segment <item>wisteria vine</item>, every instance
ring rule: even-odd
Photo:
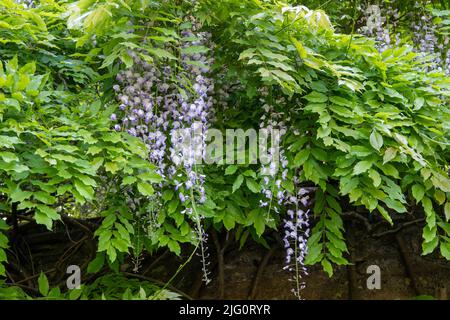
[[[206,134],[212,114],[213,103],[210,94],[214,89],[214,85],[208,74],[213,60],[207,56],[206,51],[187,53],[182,50],[192,47],[201,49],[210,44],[208,33],[195,31],[195,23],[191,29],[182,30],[180,65],[167,65],[149,64],[140,57],[147,52],[128,52],[134,61],[133,68],[119,72],[116,78],[118,83],[113,86],[119,103],[120,115],[112,113],[111,120],[116,131],[124,131],[143,140],[149,151],[149,161],[156,165],[159,174],[173,184],[180,200],[186,207],[181,213],[189,215],[195,224],[195,229],[200,243],[205,282],[209,282],[206,259],[207,257],[205,244],[208,238],[201,224],[202,217],[196,209],[196,205],[204,203],[206,199],[204,184],[205,176],[199,170],[197,165],[204,157]],[[160,183],[160,188],[165,187],[164,183]]]

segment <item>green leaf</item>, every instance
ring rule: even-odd
[[[19,164],[15,164],[13,168],[13,170],[17,173],[21,173],[26,172],[30,170],[30,168],[25,165]]]
[[[7,261],[7,259],[6,252],[2,249],[0,249],[0,264],[5,261]]]
[[[169,203],[167,209],[168,213],[170,214],[175,212],[178,206],[179,202],[177,198],[173,198]]]
[[[237,171],[238,167],[239,166],[233,165],[228,166],[225,170],[225,175],[231,175],[235,173]]]
[[[37,205],[36,208],[37,209],[35,213],[35,219],[38,224],[42,224],[46,226],[48,230],[52,230],[52,224],[53,220],[59,220],[60,218],[59,214],[56,211],[56,210],[50,207],[43,205]]]
[[[393,226],[393,222],[392,219],[387,211],[388,210],[385,210],[382,206],[378,205],[377,208],[378,210],[386,221],[388,221],[391,226]]]
[[[244,179],[243,175],[239,175],[234,182],[232,188],[232,193],[233,193],[238,189],[239,189],[242,184],[244,180]]]
[[[372,147],[378,151],[380,151],[380,150],[383,145],[383,137],[378,132],[374,130],[371,134],[370,137],[370,143]]]
[[[386,149],[383,158],[383,164],[384,164],[390,161],[396,157],[397,153],[397,149],[390,147]]]
[[[117,163],[113,162],[107,162],[105,165],[105,170],[108,172],[114,173],[113,174],[119,170]]]
[[[373,183],[373,184],[376,188],[380,186],[381,182],[381,178],[380,174],[376,171],[372,169],[370,169],[369,172],[369,177],[372,179]]]
[[[430,198],[426,197],[423,197],[422,202],[421,200],[426,216],[428,217],[435,214],[432,202],[431,202]]]
[[[225,227],[228,231],[234,228],[236,222],[234,214],[228,210],[227,210],[224,215],[223,218],[223,223]]]
[[[425,242],[429,242],[433,240],[436,236],[437,234],[437,227],[435,226],[431,228],[427,225],[425,225],[423,229],[422,236]]]
[[[308,55],[306,50],[300,41],[299,41],[292,36],[290,38],[296,48],[298,53],[300,57],[300,58],[305,59]]]
[[[246,180],[246,184],[250,191],[252,191],[254,193],[260,193],[260,187],[258,183],[253,179],[251,178],[247,178]]]
[[[399,213],[404,213],[407,211],[405,207],[400,201],[389,198],[385,198],[383,201],[388,207],[398,212]]]
[[[180,246],[178,242],[173,240],[169,240],[168,244],[169,250],[177,255],[179,255],[181,253],[181,249]]]
[[[35,199],[45,204],[51,205],[55,203],[56,202],[56,198],[52,196],[48,193],[43,191],[39,191],[34,193],[33,196]]]
[[[79,289],[74,289],[70,290],[69,296],[69,300],[75,300],[79,299],[83,292],[83,289],[81,288]]]
[[[109,258],[109,260],[111,263],[115,263],[113,262],[115,261],[117,257],[117,253],[115,248],[111,245],[108,246],[106,251]]]
[[[76,177],[84,184],[88,186],[95,187],[97,186],[96,181],[90,177],[86,175],[80,174],[75,174]]]
[[[322,253],[323,245],[319,243],[312,244],[310,240],[308,240],[308,252],[307,256],[305,260],[305,265],[313,265],[320,261],[323,257]],[[315,233],[313,231],[313,235],[311,237],[316,234],[319,236],[323,235],[322,234],[321,232]]]
[[[281,79],[288,82],[295,82],[295,79],[287,73],[283,71],[274,69],[275,70],[271,70],[272,73]]]
[[[103,149],[97,146],[93,146],[89,147],[89,148],[87,152],[87,154],[94,155],[95,155],[99,153],[102,151],[103,151]]]
[[[446,192],[450,192],[450,179],[440,174],[434,174],[431,179],[432,182],[435,187],[439,188],[443,191]]]
[[[258,236],[260,237],[264,232],[266,224],[265,221],[264,213],[259,207],[258,209],[254,209],[250,212],[248,217],[251,222],[252,222]]]
[[[440,245],[440,251],[442,255],[445,259],[450,260],[450,242],[441,242]]]
[[[19,161],[19,159],[14,153],[10,152],[0,152],[0,156],[3,160],[4,161],[8,163],[11,162],[15,161]]]
[[[128,252],[128,247],[129,247],[128,243],[124,240],[120,238],[115,238],[111,240],[111,245],[115,247],[119,252]]]
[[[257,177],[256,172],[252,170],[249,169],[242,173],[245,177],[253,177],[255,180]]]
[[[6,249],[8,246],[8,239],[5,234],[1,233],[0,234],[0,248]]]
[[[32,195],[32,192],[27,191],[23,191],[18,188],[16,188],[10,195],[11,200],[14,202],[21,202],[25,200],[25,199],[29,199]]]
[[[415,200],[418,202],[422,201],[423,198],[425,194],[425,190],[423,186],[420,184],[414,184],[412,188],[412,194]]]
[[[392,165],[387,163],[388,164],[382,164],[384,165],[378,167],[384,172],[382,173],[384,173],[389,176],[396,177],[394,178],[399,178],[399,173],[397,169]]]
[[[149,53],[154,55],[158,57],[159,58],[166,58],[170,60],[175,60],[177,59],[173,54],[166,50],[158,48],[148,48],[148,47],[146,48]]]
[[[353,172],[353,175],[358,175],[367,171],[371,168],[373,162],[364,160],[359,162],[355,165]]]
[[[120,58],[127,68],[131,68],[133,65],[133,60],[132,58],[127,52],[123,51],[120,56]]]
[[[158,173],[154,172],[147,172],[138,175],[138,178],[147,182],[154,183],[159,183],[163,180],[161,176]]]
[[[340,188],[341,194],[345,195],[349,193],[355,189],[358,185],[359,183],[359,179],[357,178],[354,178],[350,179],[341,179],[340,186]]]
[[[0,146],[7,148],[11,148],[16,144],[23,143],[17,137],[13,137],[2,135],[0,135]]]
[[[90,200],[94,199],[94,191],[92,187],[84,184],[84,183],[79,180],[75,179],[74,184],[75,187],[79,194],[86,199]]]
[[[59,154],[52,154],[51,157],[58,160],[71,163],[75,163],[78,159],[74,157],[69,155]]]
[[[418,110],[421,109],[424,104],[425,100],[423,97],[419,97],[415,99],[414,104],[415,107],[414,110]]]
[[[42,271],[38,279],[38,283],[39,291],[43,296],[47,296],[49,291],[49,285],[48,280],[46,276]]]
[[[444,204],[444,203],[446,199],[446,195],[443,191],[436,189],[435,192],[434,197],[438,204],[440,205]]]
[[[323,259],[321,262],[323,269],[328,275],[330,277],[332,277],[333,273],[333,268],[331,264],[327,259]]]
[[[209,48],[208,48],[204,46],[187,46],[186,48],[182,48],[181,52],[183,53],[181,54],[187,54],[191,55],[199,53],[205,53],[209,51]]]
[[[143,182],[139,182],[137,186],[140,193],[146,196],[150,196],[154,194],[154,190],[152,186],[150,184]]]
[[[450,219],[450,202],[446,202],[445,206],[444,207],[444,211],[447,223]]]
[[[6,222],[2,219],[0,219],[0,230],[7,230],[9,228]]]
[[[137,178],[133,176],[128,176],[123,178],[122,183],[121,185],[124,186],[132,184],[136,182],[137,180]]]
[[[438,237],[435,237],[432,241],[428,242],[423,242],[422,245],[422,255],[426,255],[434,251],[437,246],[438,246],[439,242],[439,241]]]
[[[94,260],[92,260],[89,264],[87,268],[87,272],[90,273],[96,273],[100,271],[104,264],[105,260],[105,258],[104,254],[97,254]]]
[[[303,97],[310,102],[317,103],[323,103],[328,101],[328,97],[324,94],[316,91],[314,91],[309,94]]]
[[[308,158],[310,154],[310,150],[308,149],[304,149],[297,153],[294,159],[294,164],[297,168],[298,167],[302,165],[303,165]]]

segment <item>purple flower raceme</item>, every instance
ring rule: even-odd
[[[310,194],[310,189],[305,187],[301,187],[298,178],[294,177],[294,183],[296,192],[287,196],[285,204],[288,209],[286,217],[283,221],[284,233],[283,241],[286,252],[286,257],[284,269],[290,271],[293,275],[291,279],[296,285],[291,290],[297,298],[301,299],[300,291],[306,287],[303,277],[308,275],[307,269],[304,264],[305,259],[308,252],[307,242],[310,232],[309,223],[310,203],[311,205]]]
[[[265,103],[263,107],[266,113],[266,114],[261,117],[260,127],[266,129],[268,134],[267,144],[268,142],[267,154],[263,155],[268,159],[263,159],[264,163],[261,168],[261,173],[263,176],[263,187],[262,192],[266,199],[265,201],[260,200],[260,206],[263,207],[268,206],[278,213],[279,211],[279,206],[283,204],[286,197],[286,193],[283,189],[281,183],[287,179],[287,168],[288,162],[283,149],[281,147],[282,136],[286,133],[286,125],[283,120],[284,114],[275,112],[274,107],[264,102],[268,94],[267,88],[260,89],[261,98],[261,102]],[[284,101],[283,98],[276,101],[277,105],[283,105]]]
[[[387,7],[387,8],[381,5],[367,5],[363,4],[358,8],[363,12],[362,19],[365,24],[359,30],[359,32],[367,36],[375,38],[378,51],[383,52],[390,48],[394,45],[398,45],[400,40],[400,34],[395,34],[395,44],[391,38],[391,30],[395,30],[399,17],[398,9],[396,9],[391,6]]]
[[[418,15],[410,14],[412,22],[411,21],[412,39],[414,46],[414,50],[422,56],[430,55],[434,56],[429,65],[424,65],[425,70],[429,72],[434,71],[443,71],[442,66],[444,61],[442,59],[443,44],[439,43],[437,26],[434,24],[433,19],[429,13],[420,11]],[[417,2],[415,6],[419,7],[421,5]]]
[[[287,209],[286,217],[283,221],[283,227],[284,233],[283,240],[286,252],[286,269],[293,273],[291,280],[296,284],[292,291],[296,297],[301,298],[300,291],[306,286],[302,278],[308,274],[304,263],[307,252],[307,242],[310,232],[309,226],[310,188],[302,187],[297,176],[293,177],[294,191],[292,193],[285,189],[282,182],[288,182],[288,162],[284,151],[281,147],[282,137],[286,133],[288,125],[289,117],[283,113],[275,111],[275,107],[267,103],[269,94],[268,89],[264,88],[260,90],[261,99],[265,113],[261,118],[260,127],[268,129],[270,134],[274,135],[270,140],[270,144],[267,154],[268,159],[261,168],[262,180],[262,193],[265,199],[260,201],[260,207],[279,213],[282,208]],[[287,103],[283,97],[275,101],[276,106],[282,106]],[[300,131],[291,128],[294,135],[300,135]]]
[[[426,8],[432,2],[427,0],[422,2],[416,2],[414,10],[406,14],[411,22],[410,26],[411,38],[413,46],[413,50],[418,53],[420,57],[431,57],[428,63],[422,63],[420,68],[424,68],[426,72],[432,72],[436,71],[450,74],[450,58],[449,39],[447,35],[441,35],[432,15]],[[389,3],[389,5],[384,4],[378,5],[361,5],[360,9],[363,13],[361,21],[366,23],[358,31],[367,36],[375,38],[377,48],[381,52],[399,45],[401,40],[401,35],[397,31],[394,42],[392,33],[397,27],[400,17],[399,10],[392,7],[395,5],[395,0]]]
[[[206,49],[204,53],[182,54],[178,66],[159,64],[149,64],[140,58],[140,54],[146,53],[130,51],[129,55],[133,58],[134,63],[131,69],[122,71],[116,76],[117,83],[112,87],[116,93],[119,104],[120,115],[112,114],[111,119],[115,130],[123,130],[143,140],[149,151],[149,161],[156,165],[158,173],[163,177],[167,178],[165,183],[161,183],[161,188],[176,181],[174,188],[180,201],[187,208],[182,212],[189,216],[196,224],[195,230],[201,246],[203,262],[206,256],[204,244],[206,237],[201,223],[202,217],[196,210],[196,206],[206,202],[206,195],[204,186],[205,176],[200,172],[197,164],[203,160],[205,156],[206,134],[212,114],[213,99],[210,94],[214,89],[214,84],[208,75],[213,60],[207,56]],[[182,30],[181,35],[181,50],[185,50],[192,46],[199,48],[211,47],[210,34],[196,31],[197,27],[194,21],[192,30]],[[204,261],[204,275],[205,281],[209,282],[206,265]]]

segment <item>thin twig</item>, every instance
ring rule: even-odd
[[[16,282],[15,284],[17,285],[39,277],[40,276],[40,272],[39,274],[35,274],[29,277],[28,277]],[[55,271],[56,269],[57,268],[53,268],[46,271],[43,271],[44,274],[50,273]]]
[[[373,237],[378,238],[384,236],[388,234],[395,234],[404,228],[411,225],[419,223],[424,221],[424,218],[419,218],[421,219],[418,219],[402,223],[397,228],[389,230],[371,235]]]
[[[93,236],[93,233],[91,229],[90,229],[85,225],[75,219],[63,214],[61,214],[63,221],[78,227],[79,228],[85,231],[90,235]]]

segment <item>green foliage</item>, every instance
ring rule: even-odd
[[[73,42],[77,37],[68,33],[66,22],[64,15],[67,10],[67,4],[63,1],[55,1],[51,0],[41,1],[39,8],[26,8],[12,0],[4,0],[0,5],[0,18],[2,22],[0,30],[0,37],[2,45],[0,52],[2,59],[10,59],[17,55],[20,62],[28,63],[35,60],[38,70],[49,75],[51,81],[61,88],[80,89],[80,85],[87,85],[97,78],[98,74],[92,68],[88,58],[84,52],[76,52]]]
[[[314,212],[320,217],[318,222],[312,230],[312,234],[308,241],[308,255],[305,264],[312,265],[319,261],[330,277],[333,273],[331,262],[341,266],[349,263],[344,257],[344,253],[348,253],[348,251],[343,234],[344,229],[342,220],[340,216],[342,212],[341,207],[337,201],[338,193],[336,189],[329,184],[325,194],[320,188],[316,193]]]
[[[9,286],[5,284],[4,280],[0,280],[0,300],[21,300],[30,299],[30,298],[20,287],[14,286]]]
[[[37,8],[27,9],[10,0],[0,2],[0,209],[2,216],[29,215],[49,229],[63,214],[75,217],[102,217],[101,225],[95,232],[98,242],[97,255],[87,269],[94,274],[107,265],[117,271],[128,253],[136,256],[163,247],[180,255],[182,242],[196,244],[194,219],[184,214],[184,209],[194,204],[194,194],[182,203],[168,180],[166,188],[156,187],[162,180],[148,160],[148,151],[141,141],[125,133],[111,130],[109,117],[119,108],[111,92],[117,72],[134,64],[128,50],[135,50],[142,60],[154,65],[171,65],[180,72],[179,86],[189,90],[180,61],[181,54],[207,52],[216,59],[212,77],[233,87],[226,101],[232,108],[217,107],[216,127],[224,131],[229,128],[258,128],[266,112],[261,102],[262,91],[267,90],[267,98],[290,129],[284,137],[282,146],[289,161],[287,179],[281,185],[281,191],[294,193],[293,176],[299,176],[302,183],[315,187],[314,226],[308,244],[307,264],[320,263],[330,276],[334,265],[347,264],[344,226],[341,216],[343,209],[361,207],[393,224],[397,217],[416,207],[423,209],[426,222],[423,232],[423,253],[428,254],[439,248],[441,255],[450,260],[450,181],[448,176],[450,112],[448,107],[450,79],[441,73],[421,71],[430,58],[418,56],[407,44],[379,53],[372,40],[362,36],[336,32],[332,21],[342,26],[351,25],[354,0],[347,6],[335,3],[325,6],[322,1],[307,1],[316,11],[272,1],[202,0],[194,6],[188,1],[109,0],[105,1],[42,1]],[[287,210],[276,201],[260,208],[265,198],[261,192],[266,186],[258,164],[234,165],[203,165],[198,168],[206,177],[206,202],[195,209],[208,227],[231,232],[242,247],[250,237],[266,247],[265,232],[277,229]],[[120,299],[150,298],[157,290],[110,274],[80,291],[73,291],[68,298]],[[190,15],[200,20],[204,31],[212,32],[214,53],[199,44],[181,48],[181,31],[191,26]],[[0,274],[4,277],[8,226],[2,218],[0,222]],[[67,297],[57,289],[50,289],[44,274],[39,277],[39,292],[46,298]],[[433,11],[442,26],[442,34],[448,31],[448,11]],[[0,296],[24,297],[19,289],[10,287],[0,290]],[[329,18],[323,10],[334,13],[345,7],[345,17],[338,21],[336,13]],[[268,189],[275,192],[278,188],[272,180]],[[223,98],[217,89],[217,100]]]
[[[424,254],[429,253],[442,241],[441,254],[447,256],[448,224],[438,212],[442,210],[450,189],[450,181],[447,175],[450,115],[448,107],[449,79],[442,74],[420,72],[423,61],[407,46],[387,50],[379,55],[371,40],[357,35],[352,36],[335,33],[324,12],[267,3],[249,2],[244,4],[229,0],[217,5],[208,4],[215,10],[204,11],[203,19],[213,30],[217,47],[218,65],[226,65],[227,82],[241,82],[245,87],[235,95],[249,97],[243,101],[234,100],[239,110],[256,110],[259,97],[251,93],[262,87],[268,87],[274,101],[284,99],[289,102],[281,106],[277,112],[284,113],[292,125],[300,131],[298,135],[288,132],[284,145],[292,170],[300,170],[303,181],[311,181],[320,188],[316,195],[315,215],[320,219],[313,231],[309,245],[310,253],[308,263],[321,262],[327,272],[331,274],[330,261],[340,264],[347,263],[342,254],[347,251],[343,239],[340,206],[329,207],[329,199],[348,199],[353,206],[363,206],[370,212],[378,211],[391,224],[393,215],[405,213],[415,202],[424,204],[427,225],[424,231]],[[238,175],[234,190],[243,183]],[[322,192],[326,194],[332,190],[331,195],[321,196]],[[256,111],[255,119],[262,116]]]
[[[50,287],[47,276],[42,272],[38,279],[38,289],[40,296],[38,299],[43,300],[180,300],[179,294],[166,289],[162,289],[156,285],[148,281],[131,278],[127,278],[120,274],[110,274],[99,277],[90,284],[84,284],[78,289],[73,289],[66,292],[62,292],[59,287]],[[32,299],[32,297],[23,291],[20,287],[6,284],[0,280],[0,300]]]
[[[101,277],[96,280],[91,285],[83,286],[75,295],[76,289],[72,290],[69,294],[69,298],[72,300],[76,299],[89,300],[93,299],[96,300],[179,300],[180,296],[176,293],[169,291],[171,290],[162,289],[148,281],[141,281],[137,279],[133,279],[127,278],[121,275],[116,275],[112,274]],[[76,297],[77,294],[80,298]]]
[[[112,131],[106,126],[110,110],[102,111],[99,103],[76,105],[67,105],[64,100],[66,94],[58,91],[45,90],[45,75],[34,75],[34,64],[30,63],[20,68],[15,57],[5,65],[5,70],[0,71],[2,98],[0,104],[1,156],[4,160],[0,165],[1,186],[0,190],[9,204],[18,203],[18,210],[31,210],[37,222],[44,224],[51,230],[52,221],[60,219],[56,207],[66,201],[74,201],[79,204],[95,200],[95,188],[102,183],[101,179],[120,181],[124,176],[134,175],[138,178],[130,185],[135,187],[138,193],[148,196],[151,187],[144,173],[154,173],[154,168],[144,160],[146,153],[145,148],[138,140],[117,132]],[[141,184],[146,186],[145,193],[140,189]]]
[[[34,75],[35,66],[33,62],[19,68],[16,57],[1,68],[0,75],[1,89],[0,116],[0,156],[3,160],[0,164],[0,196],[3,200],[2,206],[8,213],[10,206],[17,205],[17,210],[33,214],[37,223],[44,224],[51,230],[53,220],[59,220],[61,208],[69,207],[71,203],[82,205],[86,203],[94,204],[98,208],[97,215],[106,208],[110,214],[115,214],[112,209],[120,205],[122,209],[127,207],[123,199],[114,197],[114,201],[105,200],[112,196],[110,185],[126,181],[122,184],[145,199],[152,194],[151,184],[160,181],[152,165],[145,161],[146,153],[145,147],[140,141],[125,134],[113,131],[108,128],[110,109],[104,109],[98,102],[75,105],[65,102],[76,97],[53,89],[46,83],[47,75]],[[126,249],[120,238],[114,242],[122,253]],[[136,177],[133,181],[125,180],[130,176]],[[114,192],[120,192],[116,187]]]

